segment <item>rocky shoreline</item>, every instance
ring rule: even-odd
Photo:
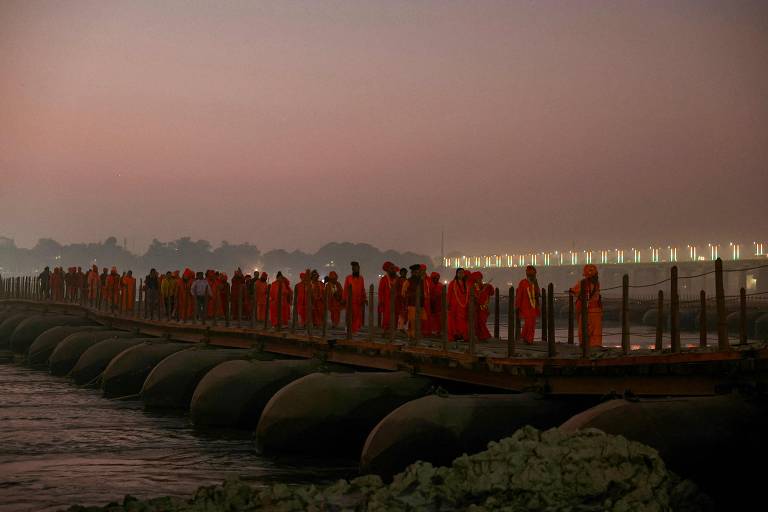
[[[167,497],[142,500],[127,495],[122,503],[111,503],[102,507],[72,506],[67,512],[203,512],[268,510],[290,512],[297,511],[447,511],[470,510],[477,512],[494,510],[517,511],[547,510],[552,511],[705,511],[713,508],[710,500],[690,481],[681,479],[668,470],[656,451],[648,446],[592,429],[569,433],[554,429],[540,431],[526,426],[502,441],[489,443],[487,451],[456,458],[450,467],[433,467],[430,463],[416,462],[387,484],[377,476],[369,475],[324,486],[275,484],[262,488],[255,488],[239,480],[229,480],[220,485],[199,488],[190,499]]]

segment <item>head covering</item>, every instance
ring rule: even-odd
[[[186,267],[182,275],[182,276],[187,279],[191,279],[191,278],[195,277],[195,273],[190,269]]]
[[[383,264],[382,269],[386,272],[388,272],[394,269],[395,267],[393,263],[389,261],[387,261]]]
[[[117,273],[117,269],[116,266],[112,266],[114,267],[111,267],[111,272],[113,273]]]
[[[440,275],[440,274],[436,272],[432,272],[430,275],[430,278],[433,280],[438,279],[439,281]]]
[[[328,276],[331,279],[337,279],[338,277],[337,273],[335,271],[331,271]]]
[[[420,270],[421,270],[425,271],[427,268],[426,264],[420,264],[419,266]]]
[[[300,275],[300,280],[304,280],[306,277],[306,272],[301,272]]]
[[[483,279],[483,275],[482,273],[478,271],[479,272],[474,272],[472,275],[473,281],[479,281]]]
[[[266,280],[268,276],[269,275],[265,272],[262,272],[260,276],[260,278]]]
[[[176,271],[173,271],[172,275],[175,277],[179,277],[180,273],[179,270],[174,270]]]
[[[418,270],[422,267],[421,266],[420,264],[412,264],[414,265],[410,265],[409,269],[413,271]]]
[[[583,269],[583,273],[584,277],[589,278],[594,277],[598,275],[598,271],[596,266],[593,264],[586,264]]]
[[[537,271],[535,267],[531,265],[528,265],[525,270],[526,275],[536,275]]]

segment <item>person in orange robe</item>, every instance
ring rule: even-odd
[[[194,272],[190,268],[186,268],[177,282],[177,316],[179,321],[184,321],[194,319],[194,297],[191,296],[191,286],[195,276]],[[178,276],[178,271],[174,272],[174,276]]]
[[[310,286],[312,302],[312,325],[315,327],[322,327],[324,320],[323,316],[324,312],[325,292],[325,285],[319,278],[319,272],[316,270],[312,270],[310,277]]]
[[[468,338],[467,308],[468,306],[468,293],[465,278],[465,272],[463,268],[457,268],[454,279],[449,283],[447,292],[448,308],[448,329],[449,339],[456,341],[459,340],[464,340]]]
[[[428,284],[430,288],[429,301],[430,320],[429,333],[430,335],[440,337],[442,330],[442,295],[444,286],[440,281],[440,274],[436,272],[431,272]]]
[[[87,275],[88,297],[91,307],[94,306],[97,298],[100,282],[98,268],[95,264],[89,271]]]
[[[490,315],[490,297],[494,296],[495,290],[491,284],[483,282],[483,274],[476,271],[473,275],[473,285],[475,289],[476,305],[477,309],[476,320],[477,327],[476,328],[478,341],[486,341],[492,337],[487,325],[487,321]]]
[[[228,310],[230,295],[230,285],[228,281],[228,275],[223,272],[218,275],[217,283],[219,298],[217,311],[217,315],[223,318],[226,317]]]
[[[277,272],[275,280],[270,287],[270,317],[273,327],[277,327],[279,323],[282,327],[288,325],[290,317],[290,306],[292,302],[293,293],[290,286],[290,282],[285,278],[281,272]],[[282,292],[281,311],[281,317],[278,323],[278,296]]]
[[[123,291],[121,295],[122,302],[121,309],[125,312],[132,312],[134,309],[136,280],[133,276],[130,269],[122,279],[122,287]]]
[[[379,324],[384,331],[389,330],[391,314],[391,309],[394,305],[391,302],[391,290],[397,286],[398,276],[399,269],[391,262],[388,261],[384,263],[382,268],[385,273],[380,279],[378,287],[378,304]],[[397,312],[395,315],[395,322],[397,322]]]
[[[537,273],[536,268],[530,265],[526,267],[526,278],[520,281],[516,293],[515,304],[519,317],[523,322],[520,338],[527,344],[533,344],[535,335],[536,321],[537,317],[540,316],[540,289],[536,275]],[[511,329],[514,322],[509,321]]]
[[[431,336],[431,313],[430,304],[431,300],[430,298],[431,288],[427,271],[427,264],[420,264],[419,269],[419,276],[421,280],[422,288],[421,306],[423,311],[422,316],[422,326],[421,328],[423,336]]]
[[[117,268],[113,266],[111,269],[110,274],[107,276],[105,290],[106,288],[106,298],[110,311],[113,311],[119,307],[119,297],[120,293],[121,277],[117,272]]]
[[[346,277],[343,288],[343,300],[346,306],[346,314],[350,316],[349,324],[352,335],[360,329],[364,322],[364,308],[367,304],[367,300],[364,279],[360,274],[360,267],[357,261],[351,262],[352,274]],[[350,293],[350,286],[351,288],[351,296]]]
[[[207,302],[206,312],[207,318],[213,318],[214,314],[216,313],[216,309],[218,300],[215,298],[218,296],[216,287],[218,279],[217,272],[211,269],[207,269],[205,275],[205,279],[207,280],[211,290],[211,296]]]
[[[256,304],[256,317],[258,321],[264,321],[266,313],[267,294],[268,286],[267,282],[268,276],[266,272],[261,272],[259,279],[254,281],[254,292]]]
[[[295,305],[298,315],[299,326],[305,326],[307,314],[306,307],[306,291],[309,286],[309,282],[310,276],[308,270],[300,273],[300,280],[296,288],[295,295],[296,300]]]
[[[407,275],[408,269],[404,267],[399,269],[399,277],[397,278],[396,289],[396,305],[395,303],[398,326],[396,327],[400,330],[405,330],[407,322],[407,305],[403,295],[403,288],[408,279]]]
[[[336,328],[340,321],[340,315],[343,308],[343,290],[341,285],[338,281],[338,275],[335,271],[331,271],[328,276],[328,281],[326,285],[326,294],[331,322],[331,327]]]
[[[240,313],[242,310],[242,315],[247,318],[248,312],[245,306],[246,291],[245,284],[245,278],[240,267],[234,273],[231,283],[231,296],[230,300],[231,308],[231,319],[239,321],[240,319]]]
[[[586,264],[583,269],[583,274],[584,278],[573,286],[570,291],[576,298],[576,314],[579,326],[579,335],[580,343],[584,342],[583,337],[581,315],[583,304],[582,290],[585,290],[586,296],[587,318],[587,335],[589,339],[589,346],[594,347],[598,347],[602,345],[602,305],[597,267],[592,264]]]
[[[61,302],[64,297],[64,279],[61,267],[55,267],[53,273],[51,277],[51,288],[53,300],[56,302]]]
[[[246,273],[245,272],[243,282],[243,305],[242,309],[244,318],[249,320],[252,316],[253,310],[252,311],[253,303],[252,299],[253,295],[253,282],[254,280],[250,274]],[[253,277],[257,277],[256,275]]]

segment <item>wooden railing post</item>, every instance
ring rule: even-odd
[[[347,340],[352,340],[352,305],[353,299],[352,290],[352,286],[350,283],[347,287],[347,301],[345,313],[346,332],[346,336]]]
[[[441,303],[441,332],[442,348],[444,352],[447,351],[448,337],[448,314],[447,291],[447,286],[442,286],[441,291],[442,300]]]
[[[374,338],[375,318],[374,311],[378,311],[374,306],[374,286],[372,283],[369,287],[368,298],[368,309],[369,313],[368,318],[368,329],[369,341],[373,342]]]
[[[746,311],[747,307],[746,296],[746,291],[744,287],[740,287],[740,306],[739,325],[740,345],[745,345],[747,342],[748,333],[747,330],[747,324]]]
[[[541,338],[542,342],[546,344],[548,341],[547,331],[548,325],[548,307],[547,292],[545,288],[541,288]]]
[[[494,339],[499,340],[500,338],[500,296],[499,289],[497,286],[494,291],[495,292],[494,311]]]
[[[299,306],[298,301],[299,294],[298,293],[300,286],[304,286],[305,303],[301,305],[305,308],[305,319],[306,317],[306,287],[303,282],[299,282],[294,286],[293,297],[293,303],[290,330],[289,328],[290,333],[294,333],[296,329],[298,314],[298,310]]]
[[[703,289],[700,292],[700,320],[699,318],[700,326],[700,347],[707,347],[707,331],[708,327],[707,324],[706,297],[706,293]]]
[[[555,332],[554,323],[555,318],[554,311],[554,285],[550,283],[547,288],[547,308],[549,313],[547,317],[547,333],[548,357],[552,358],[556,356]]]
[[[728,337],[726,309],[725,306],[725,298],[723,278],[723,273],[722,260],[717,257],[715,264],[716,305],[718,318],[718,350],[723,351],[730,350],[730,343]]]
[[[515,324],[516,315],[515,292],[514,286],[510,286],[509,289],[508,318],[507,350],[507,358],[512,358],[515,354],[516,344],[515,333],[516,329]]]
[[[245,282],[246,281],[242,280],[239,286],[238,291],[238,302],[237,313],[238,327],[242,327],[243,313],[243,305],[245,294]]]
[[[414,340],[417,344],[421,337],[421,315],[423,307],[422,304],[423,290],[423,286],[422,281],[423,280],[419,279],[417,284],[416,291],[416,297],[414,325]]]
[[[266,330],[269,328],[270,312],[271,290],[272,285],[271,283],[267,285],[265,305],[265,312],[264,316],[263,329]]]
[[[389,332],[389,343],[393,343],[395,339],[395,334],[397,327],[397,318],[398,318],[396,305],[397,303],[396,288],[397,290],[397,279],[394,284],[390,282],[390,289]]]
[[[305,294],[306,299],[305,304],[306,312],[305,317],[306,319],[305,326],[308,338],[312,339],[314,318],[313,311],[313,304],[312,295],[314,290],[314,286],[312,282],[310,277],[309,287],[306,287]]]
[[[681,351],[680,338],[679,309],[678,282],[678,270],[677,266],[672,266],[671,270],[670,289],[670,324],[671,346],[673,354]]]
[[[658,290],[657,307],[657,318],[656,333],[655,350],[661,352],[663,348],[663,344],[664,318],[664,295],[662,290]]]
[[[621,313],[622,331],[621,338],[622,350],[625,355],[630,352],[630,342],[629,319],[629,278],[628,274],[624,274],[622,280],[622,296]]]
[[[573,345],[574,343],[574,299],[573,294],[569,292],[568,295],[568,341],[567,339],[568,344]]]
[[[278,331],[282,330],[282,325],[283,317],[282,313],[283,305],[283,301],[282,299],[284,286],[282,280],[277,280],[272,284],[278,286],[277,293],[277,297],[276,312],[277,318],[275,319],[276,323],[276,330]]]
[[[588,294],[589,282],[586,278],[581,281],[580,294],[580,301],[581,305],[580,318],[580,325],[582,357],[587,358],[589,355],[590,350],[589,343],[588,320],[588,308],[589,296]]]
[[[475,355],[476,335],[476,306],[477,302],[475,293],[474,286],[471,286],[468,300],[469,304],[468,317],[468,334],[469,338],[468,343],[468,350],[471,355]]]

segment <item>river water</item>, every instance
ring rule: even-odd
[[[142,498],[170,495],[189,497],[198,486],[218,483],[230,476],[238,476],[254,484],[322,482],[355,475],[355,461],[278,461],[258,455],[249,431],[200,431],[193,428],[187,416],[179,414],[158,414],[144,411],[141,402],[112,401],[102,398],[99,390],[77,388],[68,380],[13,364],[0,364],[0,511],[57,510],[76,504],[99,505],[121,500],[127,493]]]

